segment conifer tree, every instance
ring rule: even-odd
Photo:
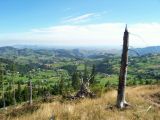
[[[23,101],[27,101],[29,96],[28,86],[25,86],[22,92],[23,97]]]
[[[22,102],[22,93],[21,84],[19,80],[18,85],[18,87],[16,93],[16,99],[18,102]]]
[[[88,82],[87,78],[88,80],[88,75],[87,64],[84,65],[84,69],[83,82],[86,83]]]
[[[59,92],[62,96],[63,93],[64,85],[64,79],[63,75],[60,76],[59,87]]]
[[[80,83],[79,75],[77,71],[75,71],[72,76],[72,83],[71,83],[73,88],[75,89],[79,89]]]
[[[95,64],[94,66],[93,64],[92,69],[91,75],[90,84],[94,84],[95,82]]]

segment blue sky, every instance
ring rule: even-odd
[[[76,44],[84,45],[88,45],[93,40],[93,45],[97,45],[98,41],[103,42],[109,45],[117,44],[115,45],[120,45],[121,41],[116,40],[122,36],[123,29],[126,23],[129,25],[129,29],[133,31],[136,34],[142,33],[142,37],[148,41],[148,44],[153,43],[150,45],[160,45],[160,40],[160,36],[157,35],[160,29],[160,17],[159,13],[160,9],[160,0],[0,0],[0,39],[4,45],[11,44],[27,44],[32,42],[32,44],[43,44],[46,42],[51,42],[55,45],[64,45],[69,42],[71,43],[67,45],[78,45]],[[148,40],[148,38],[154,38],[154,42]],[[150,36],[146,36],[147,32],[152,34]],[[146,32],[145,28],[151,29]],[[113,39],[114,43],[109,42]],[[105,34],[99,34],[100,31]],[[72,33],[68,33],[69,29]],[[110,35],[110,37],[104,37],[106,36]],[[83,43],[87,40],[86,44]],[[139,38],[133,38],[135,40]],[[157,32],[156,34],[155,28]],[[75,34],[75,36],[71,34]],[[110,33],[114,33],[113,35]],[[64,34],[64,38],[62,37]],[[80,36],[84,35],[84,37]]]

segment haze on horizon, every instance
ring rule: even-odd
[[[16,0],[12,1],[8,0],[2,0],[0,4],[0,12],[1,10],[0,19],[0,42],[1,40],[0,46],[15,45],[27,45],[66,46],[98,46],[116,46],[120,47],[122,43],[123,34],[126,23],[128,24],[128,29],[130,33],[130,46],[138,47],[155,46],[160,45],[160,17],[158,13],[160,10],[160,0],[136,0],[132,1],[124,0],[120,1],[112,0],[91,0],[83,0],[79,1],[69,0],[58,0],[60,1],[52,0],[46,0],[48,1],[40,0]]]

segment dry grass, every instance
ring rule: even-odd
[[[129,108],[124,110],[119,110],[114,107],[111,109],[107,108],[107,106],[112,106],[115,104],[116,96],[117,92],[113,90],[105,94],[100,98],[94,99],[85,99],[81,100],[78,102],[67,102],[61,103],[57,101],[58,102],[46,103],[42,104],[38,110],[31,114],[32,113],[25,114],[21,116],[17,117],[13,117],[9,116],[7,120],[49,120],[49,119],[53,113],[56,119],[57,120],[160,120],[160,109],[150,98],[148,101],[148,97],[152,94],[160,92],[160,86],[156,85],[158,86],[147,86],[131,87],[127,88],[126,93],[127,101],[133,106]]]

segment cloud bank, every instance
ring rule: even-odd
[[[68,46],[121,46],[122,44],[124,28],[125,28],[125,23],[101,23],[103,24],[98,24],[78,25],[65,25],[53,26],[46,28],[41,28],[33,29],[28,32],[14,33],[6,33],[0,34],[0,37],[1,45],[25,44],[38,45],[50,45],[57,46],[55,45]],[[135,23],[137,24],[132,24],[128,25],[128,30],[130,33],[130,46],[136,47],[147,46],[155,46],[160,45],[160,23]],[[70,19],[70,21],[74,21],[83,19],[88,17],[92,15],[93,14],[89,14],[87,15],[72,19]]]

